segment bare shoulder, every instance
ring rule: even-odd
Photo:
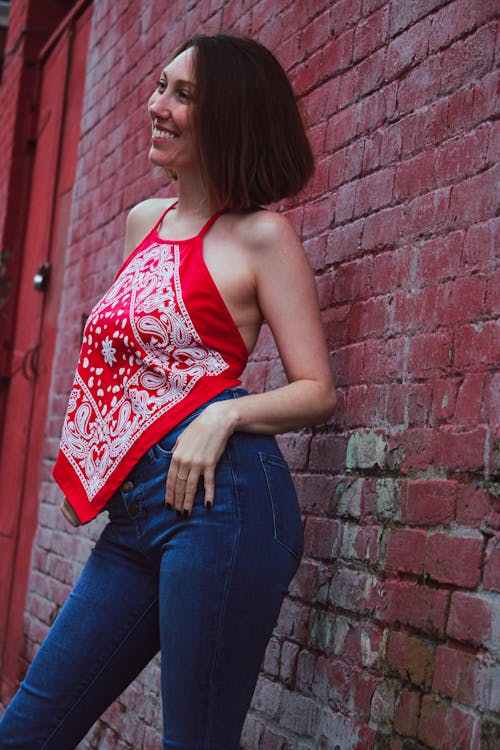
[[[287,267],[303,268],[309,265],[302,244],[291,223],[287,218],[276,212],[268,210],[262,210],[239,216],[236,229],[239,242],[251,266],[257,275],[265,273],[275,274],[286,263]]]
[[[124,258],[126,258],[137,246],[157,222],[166,209],[175,202],[175,198],[164,199],[156,198],[153,198],[142,201],[131,208],[127,217],[126,226],[126,232]]]
[[[260,210],[242,216],[240,222],[240,229],[246,245],[253,250],[270,250],[281,247],[291,242],[301,244],[290,221],[282,215],[276,212],[269,210]]]

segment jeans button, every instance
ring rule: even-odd
[[[136,502],[132,502],[128,508],[128,510],[131,516],[135,516],[139,512],[140,508],[139,504]]]
[[[132,481],[128,480],[122,484],[121,488],[123,492],[129,492],[133,490],[134,488],[134,484]]]

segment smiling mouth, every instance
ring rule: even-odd
[[[163,139],[167,140],[168,139],[172,139],[178,137],[177,135],[165,129],[161,129],[155,124],[153,125],[152,134],[153,138]]]

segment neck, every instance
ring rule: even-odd
[[[195,217],[207,218],[214,212],[210,206],[208,196],[200,175],[196,174],[178,174],[177,186],[178,188],[178,193],[177,216],[186,218]]]

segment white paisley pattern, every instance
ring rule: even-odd
[[[117,465],[140,435],[173,406],[183,400],[201,377],[221,374],[228,366],[221,354],[203,344],[184,304],[179,276],[179,245],[155,242],[133,256],[109,290],[91,312],[85,328],[79,363],[64,423],[60,448],[76,472],[90,502],[103,487]]]

